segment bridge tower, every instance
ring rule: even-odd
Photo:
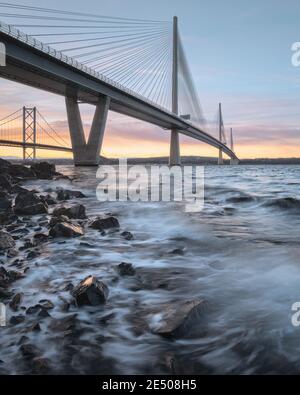
[[[230,132],[230,148],[233,153],[234,151],[234,147],[233,134],[233,130],[231,127]],[[236,165],[238,164],[238,160],[236,159],[232,159],[231,157],[230,162],[231,165]]]
[[[220,102],[219,105],[219,141],[221,141],[222,143],[223,137],[223,123],[222,110],[222,106]],[[223,165],[223,152],[221,148],[220,147],[219,152],[218,165]]]
[[[172,74],[172,112],[178,115],[178,18],[174,15],[173,22],[173,53]],[[172,166],[177,165],[181,165],[180,153],[179,138],[179,132],[175,129],[171,130],[170,152],[169,165]]]
[[[36,131],[37,133],[36,126],[36,107],[31,108],[23,107],[23,161],[32,160],[36,160],[36,146],[35,148],[36,140]],[[29,143],[32,146],[28,146]]]

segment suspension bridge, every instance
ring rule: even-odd
[[[221,106],[218,112],[218,131],[216,137],[204,117],[180,36],[177,16],[171,22],[110,17],[95,14],[66,11],[4,3],[0,3],[0,41],[5,45],[6,65],[0,68],[0,77],[64,96],[69,127],[71,146],[64,140],[36,109],[21,109],[21,114],[16,112],[14,122],[22,116],[22,137],[21,141],[4,132],[0,136],[0,145],[23,146],[24,158],[34,157],[36,148],[72,151],[75,165],[97,165],[100,156],[108,111],[112,111],[160,126],[163,132],[170,131],[170,165],[180,165],[180,152],[179,133],[211,145],[219,150],[219,164],[223,164],[223,153],[229,156],[233,165],[239,161],[233,150],[232,131],[230,148],[227,144]],[[88,138],[85,137],[79,106],[80,102],[95,105],[95,111]],[[0,122],[0,132],[5,129],[1,122],[7,122],[10,116]]]

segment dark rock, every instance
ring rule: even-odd
[[[33,237],[35,241],[35,242],[39,243],[46,242],[49,238],[50,237],[46,234],[42,233],[38,233],[33,236]]]
[[[89,226],[93,229],[101,230],[102,231],[108,229],[115,228],[119,228],[119,223],[118,219],[112,216],[109,216],[101,218],[99,217],[92,221],[90,225]]]
[[[3,300],[11,297],[12,295],[13,294],[5,289],[1,288],[0,289],[0,300]]]
[[[2,191],[0,191],[0,211],[2,211],[11,212],[12,206],[12,202],[10,198],[9,197],[6,192]]]
[[[51,317],[51,316],[47,310],[45,309],[41,309],[39,313],[38,312],[38,316],[42,318],[46,318]]]
[[[95,306],[98,305],[103,304],[106,302],[109,292],[108,287],[102,282],[97,279],[93,276],[89,276],[82,281],[75,287],[71,293],[75,299],[78,306],[89,305]]]
[[[41,328],[39,323],[35,323],[28,328],[27,329],[28,332],[37,332],[41,331]]]
[[[38,313],[40,309],[40,305],[38,303],[37,305],[29,307],[26,311],[27,312],[25,313],[30,315]]]
[[[42,309],[49,310],[54,308],[54,304],[49,300],[45,299],[43,299],[39,301],[39,304]]]
[[[82,236],[84,234],[83,229],[80,225],[63,222],[59,222],[50,229],[49,235],[53,237],[66,237],[64,238],[78,237]]]
[[[55,165],[47,162],[41,162],[39,163],[35,163],[31,165],[31,169],[35,174],[37,178],[42,179],[51,179],[56,175],[59,173],[56,173]]]
[[[37,357],[33,359],[31,364],[32,366],[33,372],[38,375],[49,373],[50,365],[50,361],[46,358]]]
[[[34,250],[35,251],[30,251],[27,255],[27,260],[31,260],[36,258],[42,254],[38,251]]]
[[[24,193],[29,192],[27,189],[22,187],[18,185],[14,185],[11,190],[11,192],[16,194],[20,193]]]
[[[122,276],[134,276],[136,273],[134,268],[132,264],[131,263],[127,263],[123,262],[117,266],[118,273]]]
[[[25,317],[23,315],[20,315],[16,316],[12,316],[9,321],[11,325],[15,326],[25,321]]]
[[[12,310],[17,311],[22,300],[23,296],[23,294],[21,293],[17,293],[17,295],[16,293],[10,302],[9,305]]]
[[[0,225],[6,225],[11,224],[15,221],[16,221],[18,217],[14,214],[9,212],[0,212]]]
[[[68,200],[76,198],[78,199],[87,197],[80,191],[76,191],[68,190],[61,189],[57,191],[57,199],[61,201]]]
[[[40,352],[38,349],[38,348],[31,344],[23,344],[22,346],[21,344],[20,350],[24,358],[32,359],[39,356]]]
[[[2,189],[7,191],[10,192],[13,190],[14,181],[12,177],[8,174],[3,173],[1,174],[0,175],[0,186]]]
[[[10,258],[16,257],[19,253],[16,249],[9,249],[7,253],[7,257]]]
[[[9,170],[9,174],[14,177],[17,177],[25,179],[34,179],[35,177],[35,173],[29,168],[23,165],[18,164],[16,165],[11,165],[10,169]]]
[[[0,158],[0,169],[1,173],[3,173],[8,172],[10,168],[13,165],[10,162],[4,159]]]
[[[21,345],[28,342],[29,340],[29,338],[28,337],[23,335],[19,340],[17,344],[20,345]]]
[[[50,206],[50,205],[54,205],[58,203],[57,202],[52,196],[48,194],[48,195],[45,196],[41,195],[40,198],[43,202]]]
[[[15,242],[11,235],[9,233],[2,231],[0,231],[0,250],[7,250],[15,247]]]
[[[47,212],[47,204],[42,201],[34,192],[28,191],[30,192],[22,192],[18,194],[15,200],[14,212],[17,214],[22,215],[29,215],[46,214]]]
[[[173,255],[178,255],[183,256],[184,254],[184,249],[180,248],[178,248],[173,250],[169,253]]]
[[[177,303],[166,305],[162,311],[158,312],[160,318],[160,322],[153,327],[153,332],[164,337],[178,337],[184,335],[193,324],[199,317],[203,311],[206,304],[204,300],[200,300],[187,301],[183,303]]]
[[[70,219],[86,219],[86,214],[85,207],[82,205],[73,205],[75,206],[67,207],[62,207],[56,208],[53,212],[53,216],[59,217],[60,216],[65,216],[69,218]]]
[[[133,236],[131,232],[125,231],[121,233],[121,236],[125,239],[129,241],[133,239]]]

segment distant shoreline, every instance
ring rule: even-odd
[[[244,159],[240,160],[240,165],[300,165],[300,158],[274,158],[270,159],[266,158],[260,158],[258,159]],[[183,156],[181,159],[183,165],[204,165],[208,166],[213,165],[217,165],[217,158],[207,157],[187,156]],[[128,164],[134,165],[135,164],[168,164],[169,157],[157,157],[155,158],[128,158]],[[46,158],[39,158],[39,161],[45,161],[59,165],[69,165],[73,164],[73,160],[71,159],[58,158],[54,159]],[[114,158],[109,158],[101,157],[100,164],[118,164],[118,159]],[[18,158],[9,158],[9,160],[13,162],[18,163],[22,162],[22,160]],[[224,159],[224,165],[229,164],[229,160]]]

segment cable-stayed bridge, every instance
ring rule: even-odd
[[[200,103],[184,51],[178,28],[178,21],[175,16],[173,22],[119,18],[83,13],[0,3],[0,21],[0,41],[6,45],[6,65],[0,68],[0,76],[12,80],[61,95],[65,97],[72,149],[76,165],[97,165],[101,150],[107,115],[109,110],[133,117],[159,126],[163,129],[171,131],[170,152],[170,164],[180,164],[179,134],[183,134],[206,143],[219,149],[219,163],[222,163],[222,153],[227,154],[235,164],[238,158],[225,142],[223,121],[220,108],[219,127],[219,135],[215,136],[211,133],[203,115]],[[92,104],[96,107],[88,139],[85,138],[79,107],[80,102]]]

